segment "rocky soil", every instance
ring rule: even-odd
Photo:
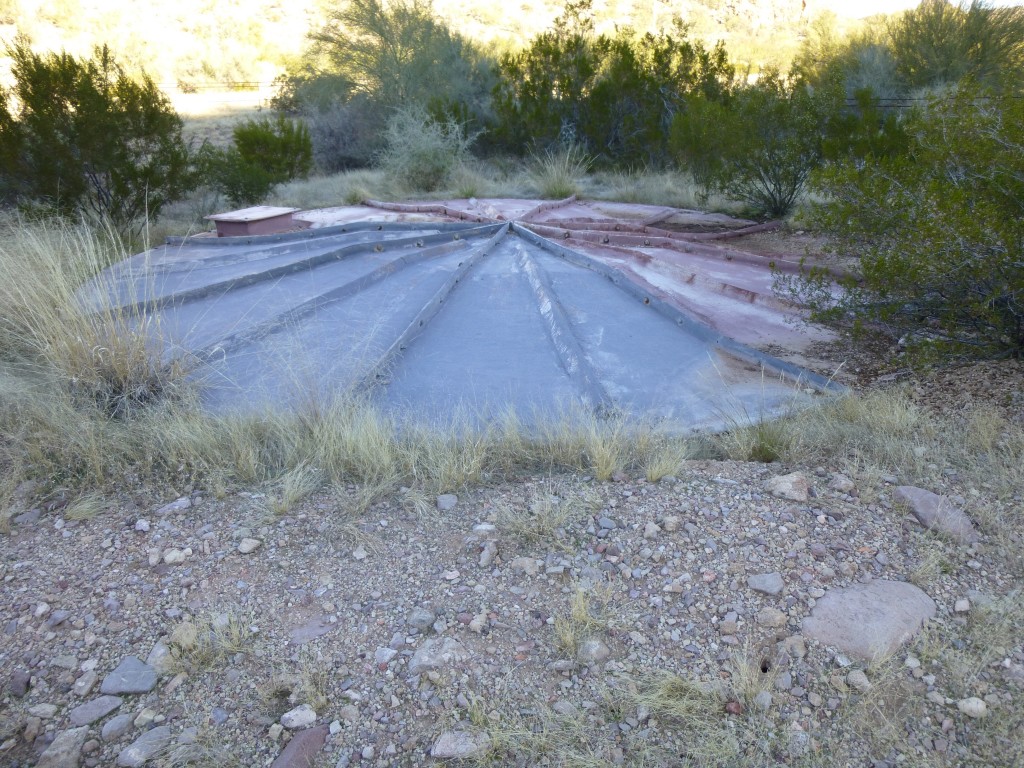
[[[700,723],[734,736],[732,765],[975,765],[1024,759],[1015,733],[1024,692],[1024,639],[1012,632],[976,649],[969,675],[950,667],[936,649],[942,637],[970,652],[979,627],[1005,626],[1006,599],[1020,601],[1019,555],[1005,552],[971,520],[974,512],[1002,502],[940,470],[925,489],[907,489],[897,476],[856,475],[847,468],[699,461],[656,483],[625,475],[605,484],[583,477],[535,477],[485,485],[434,498],[398,492],[357,516],[355,486],[315,494],[275,517],[262,494],[237,489],[218,499],[200,488],[126,493],[90,519],[74,520],[37,502],[30,487],[22,487],[20,514],[0,544],[0,763],[9,766],[94,766],[195,765],[284,766],[428,765],[459,758],[497,764],[565,764],[573,751],[598,765],[727,764],[701,755],[692,725],[643,693],[665,672],[691,682],[704,697]],[[859,732],[868,705],[878,719],[876,734]],[[538,761],[536,733],[551,731],[547,754]]]

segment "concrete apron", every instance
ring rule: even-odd
[[[430,222],[420,211],[413,220],[368,220],[325,226],[326,216],[305,232],[263,237],[177,240],[108,269],[82,296],[91,303],[110,302],[136,315],[169,357],[183,356],[193,364],[205,407],[215,413],[303,407],[355,392],[365,396],[404,423],[444,424],[456,419],[480,427],[514,412],[526,427],[555,419],[618,416],[656,421],[666,431],[716,430],[776,415],[811,401],[813,393],[838,389],[827,380],[758,351],[720,332],[692,310],[701,281],[683,280],[688,294],[677,296],[616,263],[621,256],[600,243],[587,246],[594,254],[546,238],[520,225],[494,221],[493,206],[473,221],[454,221],[450,210]],[[720,292],[710,292],[714,315],[730,314]],[[662,259],[669,269],[678,269],[678,252]],[[751,302],[744,296],[736,299],[748,312]],[[658,258],[645,254],[648,266]]]

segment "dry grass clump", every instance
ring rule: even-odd
[[[699,446],[693,441],[665,439],[650,448],[643,459],[643,472],[648,482],[657,482],[667,477],[674,477],[678,474],[686,461],[696,458],[699,454]]]
[[[566,528],[574,521],[581,520],[598,508],[599,504],[596,494],[586,486],[575,482],[549,480],[528,487],[526,503],[497,504],[495,521],[502,531],[513,537],[523,541],[551,545],[564,540]]]
[[[581,146],[574,144],[563,148],[553,150],[549,149],[541,153],[533,155],[527,171],[527,175],[537,194],[546,199],[560,200],[581,192],[581,182],[593,166],[593,159]]]
[[[250,644],[251,634],[246,623],[233,613],[223,613],[200,619],[179,622],[172,631],[168,643],[172,669],[189,673],[205,670],[224,663],[233,655],[246,652]]]
[[[5,307],[0,319],[0,347],[5,365],[12,370],[29,370],[76,401],[95,405],[110,417],[131,417],[147,406],[183,390],[188,369],[182,360],[163,360],[164,340],[156,321],[137,310],[119,310],[106,301],[93,301],[93,297],[103,293],[101,285],[86,293],[85,286],[107,266],[128,256],[112,231],[97,232],[83,224],[73,225],[45,221],[15,225],[0,242],[0,306]]]
[[[780,419],[759,418],[740,421],[734,420],[720,437],[721,447],[728,458],[738,461],[747,461],[769,463],[780,461],[790,453],[795,439],[793,423],[784,418]]]
[[[575,706],[556,710],[544,705],[521,708],[511,704],[485,712],[479,705],[470,713],[472,725],[486,734],[489,740],[489,749],[473,758],[474,764],[492,766],[516,766],[539,765],[561,768],[610,768],[623,765],[635,768],[669,765],[685,765],[665,747],[630,730],[617,738],[607,736],[611,729],[616,729],[613,721],[625,714],[617,711],[616,701],[605,701],[606,705],[584,710]]]
[[[163,768],[243,768],[242,759],[233,748],[225,744],[225,738],[213,726],[203,726],[193,735],[180,734],[155,756],[155,763]]]
[[[737,203],[714,194],[704,202],[699,187],[687,174],[677,171],[655,170],[643,168],[629,171],[613,170],[599,170],[592,173],[584,190],[587,197],[603,200],[641,204],[669,206],[686,209],[709,210],[736,213],[738,209]]]
[[[635,696],[636,702],[647,709],[658,722],[661,729],[672,736],[682,765],[758,765],[757,761],[743,761],[743,750],[740,739],[745,729],[737,727],[737,721],[728,719],[724,709],[726,701],[720,688],[710,684],[694,681],[673,673],[663,672],[642,681]]]
[[[571,592],[567,611],[553,617],[553,628],[556,648],[568,658],[576,659],[586,641],[594,639],[608,628],[608,621],[604,614],[604,609],[611,597],[610,593],[578,586]]]
[[[103,495],[95,492],[91,492],[85,494],[70,502],[64,510],[62,515],[69,520],[87,520],[95,517],[104,511],[109,507],[109,503]]]

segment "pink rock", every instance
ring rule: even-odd
[[[857,584],[848,588],[830,590],[818,600],[811,614],[802,621],[802,634],[823,644],[868,661],[890,655],[917,633],[925,621],[935,615],[936,606],[933,600],[919,588],[909,583],[877,579],[865,584]]]
[[[968,544],[978,540],[979,536],[970,518],[947,497],[914,486],[898,486],[894,492],[894,497],[909,506],[913,514],[926,528],[944,533],[961,543]]]
[[[326,724],[317,727],[298,732],[294,735],[285,748],[273,762],[270,768],[311,768],[317,755],[323,748],[329,728]]]
[[[767,484],[767,490],[774,496],[792,501],[803,502],[807,501],[810,493],[811,485],[806,476],[798,472],[771,478]]]

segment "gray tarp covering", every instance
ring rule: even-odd
[[[330,225],[353,214],[320,217],[320,227],[286,235],[245,238],[195,238],[172,242],[112,267],[93,287],[89,300],[110,300],[139,313],[168,356],[181,355],[194,362],[206,405],[214,411],[300,404],[354,389],[367,392],[385,407],[419,421],[446,419],[458,411],[483,421],[512,409],[527,422],[579,409],[653,417],[673,429],[711,428],[787,408],[829,383],[749,347],[722,333],[699,309],[701,283],[719,279],[706,267],[686,266],[678,290],[660,290],[625,264],[633,248],[648,250],[640,260],[650,274],[660,251],[664,269],[681,269],[675,241],[637,242],[584,237],[616,217],[588,218],[585,227],[555,238],[544,227],[559,224],[552,208],[530,212],[536,231],[504,222],[493,204],[471,222],[449,210]],[[724,292],[707,291],[718,302],[710,315],[730,316],[719,300]],[[693,246],[696,261],[713,259],[715,252]],[[742,312],[757,302],[741,297]],[[686,272],[703,269],[700,281]],[[378,210],[358,209],[368,218]]]

